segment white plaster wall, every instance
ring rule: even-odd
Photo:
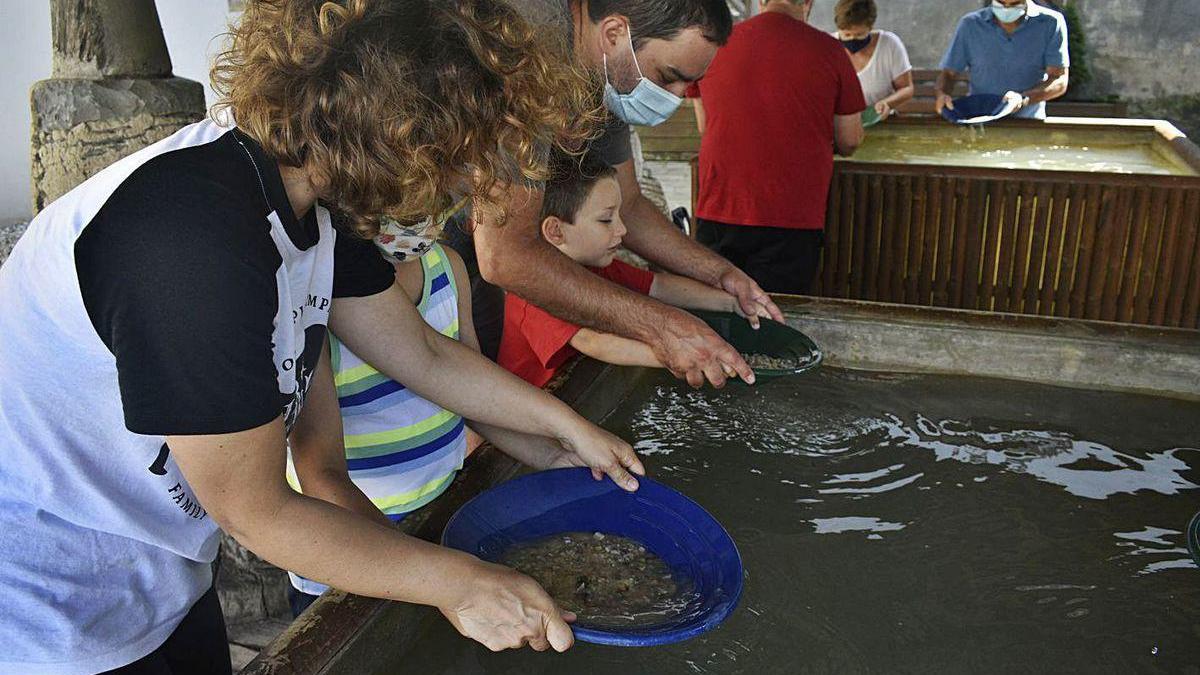
[[[35,82],[50,76],[51,46],[49,4],[46,0],[0,0],[0,43],[3,47],[4,58],[0,70],[0,225],[30,217],[30,118],[29,89]],[[207,88],[209,59],[219,47],[217,36],[224,32],[230,15],[227,0],[155,0],[176,75],[205,83],[209,105],[213,102],[211,89]]]

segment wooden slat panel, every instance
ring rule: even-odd
[[[1072,183],[1067,190],[1067,201],[1064,228],[1063,258],[1058,278],[1053,315],[1060,317],[1067,317],[1071,315],[1071,299],[1075,283],[1080,244],[1084,227],[1084,218],[1087,202],[1087,186]]]
[[[1015,245],[1015,254],[1009,305],[1006,311],[1021,312],[1024,301],[1024,291],[1029,275],[1030,262],[1029,257],[1033,223],[1033,215],[1036,198],[1035,186],[1027,181],[1021,182],[1018,226]]]
[[[1118,303],[1122,278],[1123,262],[1128,250],[1132,209],[1135,197],[1134,190],[1129,188],[1121,188],[1117,194],[1117,198],[1111,220],[1112,230],[1108,250],[1103,262],[1107,269],[1101,299],[1100,314],[1097,318],[1107,321],[1115,321],[1118,311]]]
[[[855,232],[854,227],[854,211],[857,198],[855,186],[857,185],[854,174],[847,173],[842,176],[842,187],[844,194],[842,198],[839,239],[837,252],[838,262],[837,273],[835,281],[834,297],[849,298],[849,285],[853,240]]]
[[[1122,262],[1122,269],[1121,287],[1117,301],[1116,320],[1126,322],[1131,321],[1135,312],[1135,302],[1138,279],[1150,228],[1151,215],[1150,202],[1153,191],[1147,187],[1135,189],[1133,197],[1135,203],[1130,215],[1127,251]]]
[[[1076,271],[1071,298],[1071,318],[1083,318],[1087,312],[1088,294],[1094,251],[1100,227],[1099,221],[1105,189],[1098,185],[1089,185],[1085,201],[1085,207]]]
[[[945,178],[941,196],[942,200],[940,211],[938,242],[936,256],[935,276],[932,288],[932,305],[937,306],[950,306],[949,297],[949,280],[953,258],[953,240],[956,214],[955,207],[959,180],[952,178]]]
[[[850,271],[850,293],[848,297],[856,299],[861,298],[864,273],[864,265],[868,216],[870,211],[868,207],[870,194],[869,176],[865,174],[855,175],[855,206],[853,248]]]
[[[1171,191],[1163,188],[1155,188],[1151,198],[1151,210],[1147,217],[1146,235],[1144,241],[1142,256],[1139,266],[1138,286],[1134,306],[1134,314],[1132,320],[1138,323],[1147,323],[1150,319],[1151,304],[1154,299],[1154,288],[1155,276],[1163,254],[1163,233],[1167,207]]]
[[[827,207],[825,237],[822,253],[821,272],[817,281],[816,295],[833,296],[837,288],[834,280],[837,267],[837,245],[841,227],[840,221],[842,196],[845,191],[842,186],[843,174],[836,166],[830,184],[829,202]]]
[[[1165,325],[1168,304],[1167,300],[1173,277],[1177,250],[1175,242],[1179,240],[1186,198],[1186,193],[1180,190],[1172,192],[1167,209],[1162,250],[1154,286],[1154,298],[1151,310],[1150,324],[1155,325]]]
[[[1119,215],[1118,210],[1123,204],[1123,191],[1119,188],[1106,188],[1102,197],[1095,248],[1092,253],[1092,260],[1087,285],[1086,305],[1083,318],[1092,319],[1100,319],[1103,313],[1104,296],[1110,271],[1109,258],[1114,247],[1121,245],[1116,242]]]
[[[945,186],[945,178],[933,175],[929,180],[928,200],[925,227],[925,240],[924,247],[921,253],[921,271],[919,279],[918,296],[917,304],[927,305],[932,302],[933,277],[936,273],[935,268],[938,239],[943,201],[942,197]]]
[[[1054,303],[1057,293],[1064,256],[1065,222],[1069,185],[1059,183],[1054,185],[1051,197],[1052,205],[1048,227],[1048,236],[1046,265],[1039,303],[1039,314],[1047,316],[1055,315]]]
[[[982,214],[977,215],[972,211],[976,208],[972,203],[970,198],[976,187],[976,181],[959,181],[956,187],[955,227],[953,234],[953,241],[950,248],[953,258],[950,262],[948,297],[948,306],[959,308],[963,307],[964,290],[967,282],[965,278],[970,232],[977,229]]]
[[[1038,305],[1042,287],[1044,274],[1047,264],[1047,246],[1051,204],[1052,186],[1048,183],[1042,183],[1037,186],[1030,246],[1028,269],[1021,312],[1032,314],[1040,314],[1045,313]]]
[[[982,249],[987,216],[987,192],[990,182],[982,181],[973,181],[970,187],[965,228],[966,251],[959,308],[977,309],[981,274]]]
[[[1092,182],[1071,182],[1029,172],[1013,172],[1012,177],[944,175],[928,167],[895,171],[848,163],[835,168],[827,222],[827,253],[819,273],[818,289],[823,295],[915,304],[1196,327],[1200,312],[1200,190],[1187,183],[1126,181],[1123,176],[1103,176]]]
[[[930,179],[922,175],[914,178],[911,227],[905,291],[905,302],[912,304],[921,304],[920,282],[923,272],[923,263],[930,198]]]
[[[891,267],[890,296],[885,299],[890,302],[903,302],[905,293],[905,271],[908,265],[908,257],[912,255],[909,244],[913,210],[913,201],[912,178],[906,175],[899,178],[898,216],[899,220],[893,240],[893,252],[891,256]]]
[[[867,300],[876,300],[878,296],[878,287],[880,251],[881,222],[883,218],[883,179],[881,175],[875,174],[870,177],[870,186],[863,252],[863,285],[856,297]]]
[[[999,266],[997,272],[995,299],[993,310],[999,312],[1009,311],[1012,288],[1013,269],[1016,256],[1016,246],[1019,215],[1018,210],[1020,195],[1020,185],[1014,182],[1005,184],[1003,217],[1000,228]]]
[[[1005,190],[1003,181],[993,181],[988,182],[987,195],[987,220],[984,233],[983,250],[982,276],[977,307],[982,310],[989,311],[993,308],[995,293],[997,269],[999,265],[999,249],[1001,237]]]
[[[1190,276],[1195,273],[1192,262],[1196,257],[1197,236],[1200,229],[1200,191],[1192,191],[1189,195],[1180,228],[1179,244],[1175,252],[1176,256],[1175,271],[1169,295],[1166,325],[1178,327],[1183,325],[1184,304],[1190,283]]]
[[[899,216],[897,205],[900,191],[898,178],[885,175],[883,182],[884,205],[881,214],[877,285],[876,300],[887,301],[892,299],[893,270],[898,266],[894,263],[894,240],[897,236]]]

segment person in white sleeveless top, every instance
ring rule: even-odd
[[[912,68],[906,48],[898,36],[891,32],[873,28],[878,14],[875,0],[839,0],[835,6],[834,17],[837,30],[833,33],[847,51],[858,75],[867,105],[874,108],[882,121],[891,116],[897,108],[912,98],[915,92],[912,74]]]

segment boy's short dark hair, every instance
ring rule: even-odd
[[[592,188],[600,179],[615,176],[616,172],[615,168],[596,160],[590,156],[578,157],[559,155],[551,160],[552,177],[546,182],[540,220],[552,216],[568,223],[573,223],[579,210],[588,197]]]
[[[637,48],[647,39],[672,39],[685,29],[698,26],[706,39],[718,45],[725,45],[733,28],[733,19],[726,0],[590,0],[587,6],[590,20],[594,23],[613,15],[625,16],[629,21],[632,37]]]

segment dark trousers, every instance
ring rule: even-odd
[[[231,675],[232,669],[224,619],[216,591],[214,586],[196,602],[175,630],[161,646],[151,653],[131,664],[108,672],[117,675]]]
[[[697,225],[697,240],[745,272],[769,293],[806,294],[810,292],[820,262],[824,239],[824,231],[754,226],[732,225],[698,218]]]
[[[311,606],[321,596],[308,594],[298,590],[289,583],[287,591],[289,603],[293,618],[297,617]]]
[[[472,317],[476,334],[483,354],[493,361],[497,359],[504,323],[505,294],[503,289],[484,280],[481,276],[473,236],[467,229],[466,218],[460,213],[447,222],[443,234],[444,242],[462,257],[469,275],[472,293]]]

